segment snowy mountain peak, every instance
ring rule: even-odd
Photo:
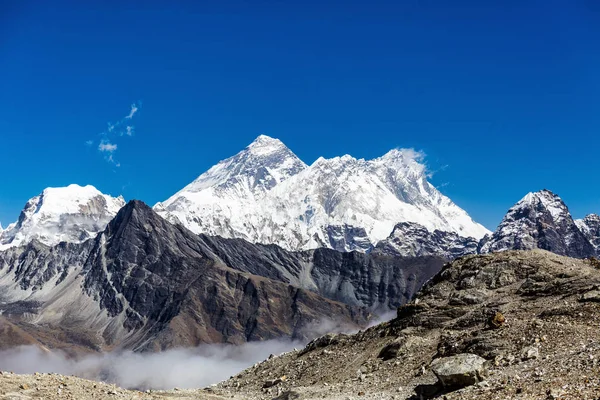
[[[300,160],[279,140],[261,135],[250,145],[234,156],[220,162],[166,201],[155,206],[156,211],[171,221],[181,223],[193,232],[246,239],[252,242],[277,244],[287,249],[294,250],[328,247],[346,251],[357,250],[366,251],[379,241],[387,238],[398,222],[416,222],[431,230],[453,231],[462,236],[480,238],[490,231],[474,222],[469,216],[428,182],[422,154],[410,149],[395,149],[374,160],[357,159],[349,155],[327,159],[321,157],[308,167]]]
[[[154,210],[172,222],[179,222],[194,232],[233,237],[249,238],[250,232],[240,233],[234,236],[233,232],[239,230],[246,231],[255,229],[244,221],[244,218],[250,218],[257,203],[266,193],[279,184],[307,168],[306,164],[279,140],[261,134],[251,144],[234,156],[221,161],[200,176],[166,201],[155,205]],[[236,226],[245,222],[246,226]]]
[[[558,219],[571,218],[569,211],[566,205],[559,196],[555,194],[551,191],[546,189],[536,192],[530,192],[514,206],[510,209],[506,217],[510,217],[511,212],[514,213],[519,211],[519,210],[532,208],[537,213],[549,212],[554,219]]]
[[[48,245],[53,245],[62,241],[79,242],[86,240],[105,228],[108,223],[125,203],[122,195],[116,198],[103,194],[91,185],[83,186],[72,184],[66,187],[44,189],[40,195],[34,197],[27,202],[19,217],[18,221],[8,226],[4,231],[0,232],[0,249],[25,244],[34,239]]]
[[[594,254],[594,249],[590,243],[573,220],[568,208],[559,196],[548,190],[544,190],[529,193],[513,206],[509,210],[494,233],[482,246],[481,252],[485,253],[516,249],[525,250],[540,248],[554,252],[558,254],[581,258]]]
[[[229,186],[242,185],[246,187],[240,189],[252,192],[268,190],[277,184],[304,169],[306,165],[279,140],[261,135],[243,150],[234,156],[221,161],[199,177],[170,199],[161,204],[166,208],[178,197],[186,193],[197,193],[207,189],[214,188],[224,189]]]
[[[372,161],[375,163],[386,166],[389,168],[397,171],[405,176],[420,177],[425,177],[426,173],[426,166],[422,161],[425,155],[412,149],[391,149],[389,152],[382,156]]]
[[[280,151],[284,151],[289,150],[282,141],[278,139],[270,137],[266,135],[260,135],[246,148],[254,154],[263,156],[275,153]]]

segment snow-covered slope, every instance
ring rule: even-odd
[[[574,222],[567,207],[560,197],[548,190],[544,190],[528,194],[511,208],[505,216],[496,231],[490,237],[484,238],[481,248],[481,253],[495,252],[509,250],[526,250],[539,248],[551,251],[558,254],[581,258],[593,255],[595,251],[593,247]]]
[[[101,192],[89,185],[84,187],[73,184],[67,187],[57,188],[47,188],[39,195],[29,200],[20,214],[18,221],[8,226],[5,230],[0,232],[0,250],[28,243],[35,239],[47,245],[54,245],[62,241],[71,242],[81,242],[94,236],[103,229],[125,203],[122,197],[114,198]]]
[[[346,251],[354,250],[365,251],[388,236],[398,222],[416,222],[431,230],[455,232],[460,235],[480,238],[488,232],[484,227],[474,222],[469,216],[428,182],[424,165],[420,161],[420,154],[410,150],[392,150],[382,157],[371,160],[356,159],[347,155],[330,159],[320,158],[309,168],[279,140],[261,136],[236,156],[219,163],[165,202],[156,205],[155,210],[171,221],[179,222],[196,233],[242,238],[253,242],[277,244],[287,249],[295,250],[328,247]]]
[[[271,189],[290,177],[308,167],[279,140],[262,135],[237,155],[220,162],[201,175],[197,179],[167,200],[154,206],[155,211],[172,222],[179,222],[195,233],[204,233],[210,235],[218,235],[229,238],[243,238],[255,242],[260,233],[258,229],[263,225],[262,203],[265,196]]]
[[[575,220],[576,224],[584,235],[590,242],[594,247],[598,256],[600,256],[600,216],[595,214],[590,214],[585,217],[586,218]]]

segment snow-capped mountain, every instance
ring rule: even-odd
[[[590,242],[595,249],[598,256],[600,256],[600,216],[595,214],[590,214],[585,217],[586,218],[575,220],[576,224],[584,235]]]
[[[257,231],[262,224],[260,210],[262,201],[267,193],[278,184],[308,167],[280,141],[261,134],[253,143],[233,157],[223,160],[167,200],[154,206],[155,211],[172,222],[181,223],[193,232],[255,240],[261,233]]]
[[[481,253],[495,252],[507,250],[525,250],[539,248],[551,251],[558,254],[579,258],[595,255],[595,250],[589,241],[578,227],[572,218],[567,207],[560,197],[548,190],[544,189],[538,192],[528,194],[511,208],[505,216],[496,231],[489,237],[483,239],[481,246]]]
[[[165,202],[156,204],[155,210],[168,219],[182,224],[194,232],[233,238],[242,238],[252,242],[277,244],[287,249],[298,250],[327,247],[345,251],[357,250],[366,251],[388,236],[398,222],[416,222],[431,230],[454,232],[460,235],[480,238],[488,232],[484,227],[474,222],[467,214],[428,182],[425,167],[420,161],[420,155],[412,150],[393,150],[381,157],[372,160],[356,159],[348,155],[328,159],[320,158],[308,167],[279,140],[262,135],[240,153],[219,163]]]
[[[28,243],[35,239],[47,245],[54,245],[60,242],[81,242],[93,237],[100,231],[104,229],[108,223],[126,203],[122,197],[115,198],[102,193],[90,185],[84,187],[74,184],[65,187],[45,189],[41,194],[29,200],[22,211],[17,222],[10,225],[4,230],[0,232],[0,250]]]

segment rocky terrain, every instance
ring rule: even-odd
[[[597,399],[600,394],[600,344],[597,333],[600,326],[600,264],[594,260],[579,260],[556,255],[542,250],[510,251],[494,254],[464,257],[449,264],[419,292],[414,301],[399,308],[395,319],[354,334],[329,334],[312,341],[305,348],[271,357],[224,382],[206,389],[161,391],[148,393],[118,389],[113,386],[59,375],[16,375],[4,372],[0,377],[0,399],[58,398],[201,399],[414,399]]]
[[[600,326],[600,272],[598,263],[558,256],[541,250],[529,251],[511,251],[480,256],[467,256],[450,264],[421,290],[414,302],[398,308],[398,318],[353,335],[328,335],[314,341],[304,349],[274,357],[250,368],[218,386],[216,391],[222,395],[248,399],[393,399],[511,399],[597,399],[600,394],[599,364],[600,346],[597,333]],[[468,387],[443,387],[438,381],[461,382],[451,375],[462,368]]]
[[[121,389],[113,385],[74,377],[55,374],[47,374],[19,375],[4,371],[0,371],[0,400],[28,400],[32,399],[57,400],[62,399],[85,400],[99,399],[156,400],[193,400],[223,400],[224,398],[213,394],[209,391],[200,389],[196,390],[182,390],[178,389],[167,391],[138,391]]]

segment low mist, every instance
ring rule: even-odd
[[[199,388],[224,380],[250,366],[267,358],[271,354],[280,354],[302,346],[300,342],[280,340],[272,340],[261,342],[252,342],[237,346],[216,344],[200,346],[196,348],[174,349],[158,353],[137,353],[131,352],[109,353],[85,356],[75,360],[60,351],[46,351],[34,346],[22,346],[0,352],[0,370],[9,371],[21,374],[39,372],[50,372],[81,377],[94,380],[114,383],[123,388],[148,389]]]
[[[208,344],[193,348],[172,349],[158,353],[143,353],[125,352],[88,355],[75,359],[60,351],[48,351],[35,346],[21,346],[0,352],[0,370],[22,374],[41,373],[54,373],[77,376],[88,379],[112,383],[124,388],[144,390],[149,389],[201,388],[227,379],[254,364],[265,360],[272,354],[278,355],[304,346],[306,342],[282,339],[257,342],[251,342],[240,345]],[[327,320],[308,325],[303,332],[305,337],[314,338],[329,332],[352,333],[357,330],[353,327]],[[378,318],[369,325],[372,326],[393,317],[391,312]]]

